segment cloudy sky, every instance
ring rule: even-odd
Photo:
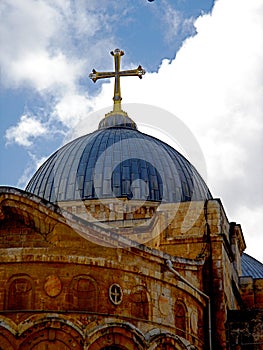
[[[0,64],[1,93],[0,98],[0,184],[23,188],[39,165],[54,151],[73,136],[92,131],[103,115],[102,109],[110,110],[112,101],[113,81],[99,81],[95,84],[89,80],[88,75],[93,68],[99,70],[112,70],[112,58],[108,52],[118,47],[126,52],[122,60],[122,69],[136,68],[140,63],[148,73],[140,80],[134,77],[122,79],[122,100],[134,113],[133,117],[141,129],[178,142],[178,147],[191,149],[192,140],[197,140],[205,161],[205,168],[196,161],[194,153],[188,156],[205,177],[213,196],[222,200],[229,220],[241,224],[247,245],[247,252],[263,262],[263,181],[262,176],[263,140],[263,0],[156,0],[152,2],[145,0],[99,0],[2,0],[0,4],[1,21],[0,26],[1,43]],[[184,140],[178,129],[178,119],[192,137]]]

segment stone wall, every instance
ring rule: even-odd
[[[235,310],[229,311],[228,316],[228,325],[227,323],[228,331],[228,349],[243,350],[259,350],[263,348],[263,310],[256,309],[250,310]]]
[[[245,246],[241,226],[235,223],[229,223],[220,200],[153,205],[149,202],[145,208],[136,202],[133,208],[123,201],[113,208],[117,216],[112,214],[96,202],[87,203],[78,208],[77,203],[66,203],[63,208],[54,206],[40,199],[22,192],[11,190],[0,197],[0,349],[7,350],[43,350],[46,341],[52,349],[71,349],[100,350],[107,345],[119,344],[121,349],[173,350],[178,349],[208,349],[208,299],[211,306],[212,341],[214,349],[228,349],[233,342],[239,346],[250,328],[253,340],[259,345],[262,315],[258,310],[262,305],[263,281],[240,277],[241,271],[241,256]],[[94,219],[87,221],[80,215],[82,210],[87,213]],[[167,268],[167,258],[171,261],[176,274]],[[243,321],[238,320],[239,315]]]
[[[46,343],[52,349],[83,349],[100,350],[106,345],[118,344],[132,350],[139,349],[163,349],[164,343],[171,349],[189,349],[191,344],[197,348],[203,348],[207,328],[204,322],[206,310],[206,300],[192,289],[181,281],[167,269],[166,259],[171,259],[176,270],[199,287],[201,286],[203,261],[195,261],[188,259],[178,259],[146,246],[131,246],[124,248],[113,248],[84,238],[93,235],[102,235],[102,231],[96,231],[94,224],[84,225],[82,221],[78,222],[70,215],[61,216],[43,205],[23,196],[19,203],[16,195],[12,194],[2,202],[2,217],[0,229],[1,244],[0,249],[0,350],[2,345],[4,350],[44,350]],[[105,231],[109,239],[113,240],[115,236]]]

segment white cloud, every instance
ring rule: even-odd
[[[168,110],[184,121],[194,133],[202,148],[206,159],[208,174],[208,182],[214,196],[222,198],[230,220],[236,221],[245,225],[249,239],[255,234],[258,238],[258,244],[263,245],[261,226],[263,219],[263,213],[258,210],[263,204],[262,161],[263,151],[262,142],[263,120],[263,49],[262,45],[263,31],[263,3],[259,0],[250,1],[244,0],[218,0],[215,4],[212,13],[200,16],[195,23],[197,34],[193,37],[187,39],[173,61],[164,60],[157,73],[149,73],[140,81],[131,78],[122,80],[122,93],[124,102],[146,103],[158,106]],[[94,99],[95,105],[102,107],[107,105],[112,96],[113,82],[102,86],[101,94]],[[165,121],[161,120],[164,131],[173,133],[173,124],[165,125]],[[160,121],[152,119],[152,124],[157,125]],[[143,122],[145,116],[141,116],[137,122]],[[257,251],[259,258],[263,259],[262,252]],[[256,210],[257,216],[252,215]]]
[[[59,18],[55,10],[44,1],[20,0],[3,0],[0,5],[1,21],[0,27],[1,33],[1,62],[4,68],[8,68],[8,62],[16,62],[20,60],[20,57],[24,57],[27,53],[41,50],[49,45],[50,38],[54,35],[57,21]]]
[[[79,76],[81,71],[81,62],[69,62],[65,56],[61,53],[51,56],[46,52],[39,52],[29,53],[23,57],[21,57],[19,61],[13,62],[10,66],[17,84],[24,82],[28,85],[31,85],[40,92],[45,89],[51,88],[70,89],[74,89],[75,81]]]
[[[61,84],[60,89],[74,86],[79,78],[80,70],[84,70],[83,64],[92,64],[97,58],[98,53],[96,48],[112,46],[112,38],[109,23],[111,18],[107,13],[107,2],[102,1],[96,7],[94,2],[50,0],[2,0],[0,6],[1,21],[0,25],[1,37],[0,41],[1,51],[0,59],[2,78],[2,84],[8,87],[17,87],[30,84],[32,88],[41,91]],[[89,54],[84,57],[88,50]],[[94,50],[89,49],[94,46]]]
[[[194,24],[196,28],[196,35],[187,39],[172,62],[164,59],[157,73],[149,73],[140,81],[136,78],[122,79],[122,93],[124,103],[146,103],[164,108],[183,120],[192,131],[202,147],[206,159],[209,185],[215,197],[221,197],[230,220],[237,221],[245,228],[244,234],[248,241],[255,242],[262,246],[263,240],[260,230],[263,215],[259,208],[263,207],[262,161],[263,99],[263,49],[262,45],[263,29],[263,4],[261,0],[216,0],[212,13],[200,16]],[[113,45],[114,39],[107,32],[111,27],[106,1],[75,2],[58,0],[53,1],[13,0],[2,0],[0,7],[2,14],[2,55],[1,62],[7,83],[19,85],[29,81],[34,88],[41,91],[60,86],[54,101],[52,119],[58,118],[65,126],[74,127],[78,122],[82,125],[89,110],[98,110],[111,104],[113,92],[113,81],[103,84],[101,91],[95,98],[83,94],[77,82],[80,71],[87,67],[92,67],[96,59],[96,69],[100,67],[105,55]],[[35,118],[24,116],[17,125],[6,132],[7,140],[26,146],[30,146],[33,137],[42,136],[47,127]],[[170,8],[163,20],[170,24],[166,39],[172,40],[173,36],[186,25],[175,11]],[[162,118],[153,117],[150,123],[173,135],[175,126],[170,120],[167,126]],[[145,123],[145,115],[139,115],[136,122]],[[72,44],[73,39],[81,42],[81,48]],[[262,252],[257,251],[257,256],[263,259]],[[87,54],[85,63],[83,59],[84,53]],[[83,40],[87,36],[86,47]],[[76,51],[81,51],[80,57]]]
[[[46,127],[38,120],[36,118],[26,115],[22,115],[19,122],[16,126],[10,127],[6,132],[6,138],[8,143],[11,143],[15,142],[19,145],[27,147],[31,146],[33,142],[33,139],[45,134],[47,131]]]
[[[194,34],[194,26],[193,24],[194,20],[193,16],[188,18],[184,16],[183,12],[177,10],[175,4],[171,5],[169,1],[165,0],[160,0],[160,7],[153,7],[153,11],[154,11],[164,39],[167,43],[172,45],[174,41],[178,40],[180,36],[187,36]]]
[[[68,93],[63,96],[58,102],[54,108],[53,114],[55,119],[60,120],[62,123],[67,125],[70,129],[75,127],[80,121],[86,118],[91,109],[92,104],[90,100],[86,96],[72,93]]]
[[[164,31],[166,39],[166,40],[171,41],[177,34],[180,28],[181,23],[182,21],[182,17],[179,11],[175,10],[176,9],[166,3],[164,6],[165,9],[163,13],[163,18],[165,30]]]
[[[56,133],[53,123],[60,121],[64,131],[87,114],[90,102],[86,95],[81,95],[82,89],[79,80],[85,70],[87,75],[93,63],[107,47],[112,47],[112,39],[108,24],[111,18],[107,13],[107,1],[102,0],[98,6],[95,1],[45,0],[3,0],[0,4],[1,20],[0,24],[1,38],[1,53],[0,57],[1,71],[1,84],[8,88],[30,88],[33,95],[42,100],[46,110],[50,112],[48,117],[47,113],[39,110],[31,117],[24,113],[16,125],[9,128],[6,132],[6,142],[15,142],[22,146],[28,147],[36,137]],[[45,119],[45,127],[40,121]],[[95,37],[98,32],[99,40]]]
[[[44,163],[47,158],[45,157],[38,158],[35,154],[29,151],[28,152],[28,153],[30,160],[25,168],[23,173],[18,180],[17,185],[19,187],[25,188],[29,180],[33,175],[36,170],[37,169]]]
[[[262,261],[262,234],[260,235],[258,224],[262,222],[263,205],[252,209],[248,206],[244,206],[242,205],[236,208],[236,213],[234,210],[234,215],[247,219],[241,222],[241,226],[243,231],[247,247],[246,252],[252,256]]]

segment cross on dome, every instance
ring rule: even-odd
[[[120,77],[123,76],[137,76],[141,79],[145,72],[145,71],[140,64],[136,69],[130,70],[126,70],[122,71],[120,70],[120,66],[121,56],[123,56],[125,52],[119,49],[115,49],[114,51],[111,51],[111,54],[114,58],[114,63],[115,71],[111,72],[97,72],[94,68],[89,76],[91,80],[92,79],[94,83],[99,79],[102,79],[114,77],[115,79],[114,89],[114,93],[113,102],[114,100],[113,112],[122,112],[121,105],[122,96],[121,98]]]

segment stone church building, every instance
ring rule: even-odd
[[[72,141],[51,155],[36,172],[24,190],[8,187],[0,187],[0,350],[178,350],[263,349],[263,265],[245,253],[246,244],[240,224],[228,221],[220,199],[214,198],[197,170],[177,151],[165,143],[138,130],[135,122],[121,109],[120,77],[131,75],[142,77],[144,71],[140,65],[136,70],[120,71],[120,61],[123,51],[115,50],[112,54],[114,58],[115,72],[93,72],[90,76],[94,82],[99,78],[115,77],[114,100],[113,110],[102,118],[97,130]]]

